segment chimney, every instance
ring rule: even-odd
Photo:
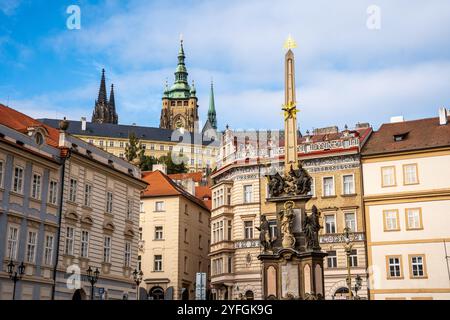
[[[165,174],[167,174],[167,166],[164,164],[153,164],[153,168],[152,166],[153,171],[159,170],[160,171],[164,173]]]
[[[447,118],[449,114],[449,109],[448,111],[445,107],[441,107],[440,109],[439,107],[439,124],[442,125],[446,125],[448,121]]]
[[[82,131],[86,131],[86,117],[81,117],[81,129]]]
[[[404,117],[402,116],[394,116],[390,118],[390,123],[395,123],[404,122]]]

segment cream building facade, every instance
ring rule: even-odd
[[[140,229],[140,265],[144,275],[142,286],[150,299],[161,300],[195,300],[196,272],[206,273],[209,280],[210,269],[208,255],[210,240],[210,211],[205,201],[194,196],[173,181],[161,171],[157,170],[152,172],[144,172],[143,179],[149,183],[149,187],[145,191],[141,198]]]
[[[450,233],[450,220],[448,216],[450,205],[450,130],[448,111],[442,107],[439,118],[432,118],[383,124],[365,146],[362,153],[364,189],[364,201],[366,218],[370,281],[370,295],[372,299],[382,300],[393,299],[450,299],[450,275],[449,271]]]

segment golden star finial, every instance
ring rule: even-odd
[[[289,118],[294,118],[296,114],[299,110],[296,109],[296,102],[290,101],[287,105],[283,105],[282,111],[283,110],[284,112],[284,116],[286,121]]]
[[[284,44],[284,48],[288,50],[292,49],[297,47],[297,45],[295,41],[291,36],[290,33],[287,39]]]

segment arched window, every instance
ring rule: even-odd
[[[152,287],[149,292],[149,297],[150,297],[154,300],[164,300],[164,290],[160,287],[156,286],[158,287]]]

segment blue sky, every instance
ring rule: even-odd
[[[189,81],[195,79],[202,121],[206,118],[210,79],[214,78],[216,106],[220,129],[227,124],[236,129],[274,129],[282,127],[281,105],[283,101],[283,42],[290,33],[299,45],[295,50],[297,99],[300,110],[299,123],[301,130],[333,125],[353,127],[356,122],[369,122],[376,128],[392,116],[403,115],[407,119],[437,116],[437,109],[442,106],[450,107],[450,1],[363,0],[347,1],[272,1],[267,0],[225,1],[96,1],[0,0],[0,102],[36,117],[66,117],[73,119],[91,115],[98,88],[101,68],[106,68],[107,84],[114,83],[120,123],[159,126],[162,89],[166,78],[171,84],[176,64],[180,32],[184,39]],[[70,30],[66,27],[67,7],[74,4],[81,8],[81,30]],[[372,31],[366,27],[367,9],[373,3],[381,9],[381,29]]]

